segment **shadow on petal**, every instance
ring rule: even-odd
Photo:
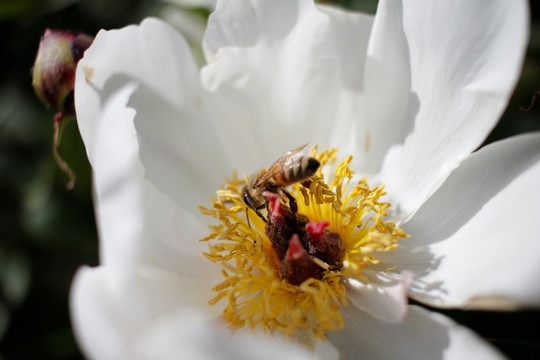
[[[400,324],[383,322],[357,309],[353,306],[347,306],[342,309],[342,315],[346,322],[345,328],[329,334],[328,339],[340,352],[341,360],[364,359],[394,359],[409,360],[427,359],[432,360],[473,358],[478,359],[499,359],[503,357],[495,349],[473,332],[438,313],[431,312],[416,306],[409,306],[408,317]]]
[[[215,191],[224,180],[220,177],[229,175],[231,171],[224,156],[221,144],[206,112],[202,98],[194,97],[190,105],[179,108],[174,104],[170,104],[149,88],[142,85],[132,96],[128,105],[133,107],[137,112],[135,119],[141,161],[150,180],[154,182],[159,188],[180,205],[198,218],[198,206],[207,200]]]
[[[539,144],[536,138],[531,138],[519,147],[515,145],[516,137],[508,140],[495,143],[479,150],[467,159],[452,173],[441,187],[422,207],[410,222],[403,227],[414,237],[414,244],[430,245],[447,239],[470,220],[492,198],[532,165],[540,160]],[[435,220],[437,226],[433,226]]]
[[[485,227],[490,227],[489,221],[475,226],[483,226],[472,231],[469,225],[472,219],[476,219],[489,204],[533,165],[540,161],[539,142],[539,134],[529,134],[512,138],[489,145],[470,156],[452,173],[438,191],[424,204],[411,221],[403,226],[404,230],[412,236],[400,242],[400,247],[391,253],[381,255],[382,261],[379,267],[398,265],[400,269],[414,270],[415,277],[410,293],[429,294],[431,305],[442,306],[446,303],[434,294],[439,294],[445,298],[448,293],[441,277],[437,277],[436,273],[449,256],[460,256],[460,252],[480,250],[482,244],[489,246],[490,240],[482,237],[490,236]],[[528,188],[521,192],[502,208],[498,217],[497,213],[492,213],[492,224],[505,221],[505,212],[519,212],[520,204],[527,203]],[[459,234],[468,227],[471,240],[460,249],[447,248],[460,239]],[[471,261],[475,258],[464,257],[462,261]],[[456,267],[460,261],[454,260]],[[462,264],[468,269],[469,264]],[[445,270],[454,271],[458,277],[457,270]],[[422,279],[429,279],[426,283]]]
[[[341,312],[346,324],[344,329],[329,334],[328,339],[341,353],[341,360],[364,359],[415,359],[443,360],[443,350],[449,346],[449,340],[448,329],[443,325],[433,321],[429,317],[417,316],[416,311],[409,311],[410,314],[403,323],[387,323],[359,310],[352,305],[348,305],[343,308]]]
[[[136,112],[134,120],[139,149],[139,157],[145,169],[147,178],[169,197],[196,217],[200,217],[198,206],[206,201],[215,191],[222,181],[220,177],[231,172],[219,141],[202,104],[202,99],[194,98],[190,108],[179,108],[168,102],[143,84],[140,84],[131,96],[127,106],[133,108]],[[114,75],[106,83],[102,90],[96,89],[100,94],[100,99],[107,99],[120,88],[131,81],[129,77],[121,75]]]

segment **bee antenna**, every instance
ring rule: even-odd
[[[248,208],[247,206],[245,210],[246,214],[246,217],[249,228],[251,228],[250,220],[249,219]]]

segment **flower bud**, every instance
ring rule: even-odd
[[[75,78],[75,72],[78,61],[82,58],[85,50],[91,45],[93,38],[85,34],[73,32],[47,29],[41,39],[33,70],[33,77],[32,84],[37,95],[44,103],[57,111],[55,118],[57,121],[75,115],[74,106],[74,99],[73,95]]]
[[[32,85],[38,97],[45,104],[53,108],[57,112],[54,116],[53,155],[58,165],[69,177],[69,181],[66,186],[68,190],[72,189],[75,183],[75,174],[59,154],[57,149],[64,123],[63,119],[71,118],[75,115],[74,92],[76,67],[84,52],[93,42],[93,38],[83,33],[47,29],[41,39],[33,70],[33,76]]]

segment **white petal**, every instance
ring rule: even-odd
[[[134,133],[130,134],[138,142],[137,149],[147,177],[174,200],[196,215],[198,204],[216,189],[224,177],[231,172],[214,129],[211,124],[204,95],[200,86],[197,68],[185,40],[169,26],[157,19],[147,19],[139,26],[132,26],[119,30],[99,33],[77,68],[75,99],[79,126],[90,160],[95,169],[95,154],[101,136],[111,131],[113,121],[123,121],[106,113],[107,106],[113,102],[115,94],[128,83],[132,83],[135,90],[130,93],[128,106],[133,109],[130,114],[136,125]]]
[[[337,106],[331,119],[327,119],[333,126],[329,143],[332,147],[339,146],[340,154],[355,154],[351,165],[354,169],[367,171],[369,158],[365,153],[356,150],[368,147],[379,147],[383,142],[369,143],[370,139],[365,136],[366,119],[361,115],[366,104],[365,73],[365,65],[368,42],[373,26],[373,16],[360,13],[346,12],[334,7],[324,6],[318,6],[318,9],[330,17],[333,40],[336,45],[337,53],[336,58],[341,62],[337,65],[340,78],[340,84],[336,90],[338,95]]]
[[[108,266],[114,285],[120,286],[126,282],[136,267],[145,264],[158,268],[177,272],[179,276],[191,274],[206,247],[197,241],[206,235],[207,229],[188,212],[179,207],[162,193],[146,178],[137,153],[138,146],[132,121],[133,111],[125,108],[125,103],[135,88],[128,84],[108,98],[110,103],[105,104],[102,116],[107,125],[100,128],[102,132],[96,136],[96,145],[93,155],[96,215],[99,229],[101,263]],[[205,263],[209,269],[211,264]]]
[[[355,120],[349,116],[353,109],[345,109],[347,116],[337,110],[342,102],[354,109],[359,94],[350,94],[358,91],[367,38],[372,20],[365,16],[350,15],[336,9],[319,11],[311,1],[298,0],[260,1],[233,0],[220,2],[211,16],[203,44],[209,65],[202,70],[202,77],[205,87],[214,94],[220,111],[220,131],[228,140],[230,154],[234,154],[242,171],[253,171],[253,166],[259,167],[275,159],[285,151],[305,143],[317,143],[322,147],[327,148],[330,141],[342,140],[344,147],[350,139],[350,124]],[[335,129],[335,117],[339,118],[339,130]],[[346,43],[352,57],[346,58]],[[347,33],[349,41],[339,39]]]
[[[341,330],[328,334],[329,339],[339,350],[342,355],[341,360],[364,359],[409,359],[413,360],[422,359],[439,359],[444,360],[457,359],[503,359],[501,355],[474,333],[466,328],[456,324],[445,316],[425,310],[415,306],[410,306],[406,320],[400,324],[383,322],[356,309],[352,306],[348,306],[341,311],[347,326]]]
[[[144,264],[152,264],[157,267],[175,270],[180,274],[186,274],[192,271],[189,265],[192,258],[200,257],[205,246],[197,241],[206,235],[206,227],[195,219],[191,213],[181,208],[156,188],[145,175],[138,153],[138,145],[133,120],[134,111],[126,107],[126,103],[137,86],[129,83],[118,88],[107,97],[102,109],[95,120],[103,125],[97,127],[93,142],[87,141],[94,171],[95,202],[100,241],[100,253],[101,263],[111,267],[110,272],[116,287],[126,282],[135,267]],[[87,121],[92,112],[80,111],[79,121],[81,125],[88,125]]]
[[[130,181],[139,178],[141,174],[133,174],[128,180],[114,183],[120,187],[101,185],[100,176],[97,172],[95,176],[96,188],[96,210],[100,236],[101,263],[115,269],[114,276],[118,276],[116,284],[120,287],[138,267],[146,266],[157,271],[171,272],[179,281],[185,278],[192,279],[189,288],[196,289],[200,287],[210,288],[219,281],[219,270],[202,257],[202,252],[207,250],[206,244],[197,241],[207,235],[208,229],[184,210],[168,199],[148,181],[144,182]]]
[[[313,2],[308,0],[295,0],[291,1],[279,0],[269,3],[264,1],[236,0],[220,1],[209,19],[207,33],[203,45],[205,49],[209,63],[220,48],[253,46],[263,41],[271,42],[282,38],[296,26],[302,16],[306,16],[306,12],[311,12],[315,9]]]
[[[411,90],[411,61],[403,22],[405,21],[401,1],[395,0],[379,1],[379,3],[368,46],[365,70],[365,107],[363,111],[366,121],[366,142],[363,146],[359,145],[355,153],[365,157],[363,170],[373,174],[379,170],[385,155],[391,145],[401,142],[410,131],[418,105],[418,100]]]
[[[141,215],[140,199],[141,177],[142,170],[136,155],[136,142],[132,123],[133,111],[125,108],[125,104],[136,87],[131,84],[127,84],[109,97],[109,101],[104,103],[102,114],[116,120],[110,124],[104,134],[113,134],[118,133],[119,136],[113,137],[95,134],[95,140],[91,142],[87,140],[87,148],[94,170],[94,182],[95,194],[94,198],[100,242],[100,263],[112,265],[111,273],[115,274],[114,283],[122,282],[137,257],[137,245],[141,240],[142,231],[140,219]],[[92,112],[82,111],[78,121],[82,130],[81,118],[91,116]],[[95,120],[98,124],[102,117],[96,116]],[[105,127],[98,127],[94,130],[98,132]]]
[[[403,29],[395,25],[387,25],[396,31],[387,46],[394,46],[396,36],[402,37],[400,30],[405,33],[410,60],[411,82],[411,92],[406,113],[415,117],[413,124],[410,118],[398,123],[392,118],[372,119],[380,122],[376,134],[390,134],[390,141],[394,143],[384,161],[380,177],[391,197],[396,218],[406,220],[431,196],[454,168],[472,151],[478,147],[496,123],[507,103],[519,75],[528,37],[528,18],[527,3],[523,1],[503,0],[484,3],[465,0],[454,0],[430,2],[410,0],[403,3]],[[391,108],[396,101],[401,110],[405,109],[401,99],[383,98],[384,103]],[[390,61],[389,66],[395,70],[383,69],[391,74],[401,71],[402,62],[394,63]],[[405,138],[398,139],[392,134],[401,133],[404,126],[411,133]],[[397,0],[387,0],[380,3],[379,8],[391,7]],[[391,81],[383,81],[390,94]],[[390,50],[384,51],[384,43],[380,54],[391,54]],[[390,21],[398,16],[386,16]],[[401,82],[396,85],[402,88]]]
[[[70,303],[73,326],[80,345],[87,356],[93,359],[136,359],[143,358],[135,345],[146,341],[148,329],[152,328],[153,323],[163,318],[167,318],[181,309],[193,303],[193,299],[186,302],[186,297],[194,297],[199,296],[198,289],[193,282],[190,287],[177,281],[172,275],[168,277],[161,274],[151,274],[147,272],[141,275],[133,273],[132,277],[137,280],[130,282],[130,287],[117,288],[111,282],[110,268],[103,266],[94,269],[86,268],[81,268],[75,276],[72,287]],[[207,305],[207,299],[198,299],[199,305]],[[178,328],[190,324],[179,321]],[[201,310],[196,308],[190,308],[192,312]],[[175,335],[174,331],[171,336]]]
[[[179,287],[167,289],[163,286],[164,280],[144,278],[127,292],[121,292],[111,286],[106,266],[94,269],[81,268],[74,279],[70,302],[74,329],[84,353],[91,359],[224,359],[273,359],[277,357],[285,359],[314,359],[311,353],[286,340],[263,337],[256,337],[247,333],[233,335],[217,318],[195,307],[190,307],[182,300],[185,296],[186,288]]]
[[[253,359],[262,360],[287,359],[295,360],[299,359],[314,360],[313,355],[307,350],[284,339],[275,339],[263,336],[256,336],[252,333],[244,332],[233,334],[225,325],[217,320],[209,321],[204,321],[200,314],[183,310],[157,321],[149,327],[137,347],[143,359],[176,359],[219,360],[223,359],[236,360],[249,360]]]
[[[409,271],[405,271],[401,275],[398,280],[393,282],[387,281],[371,281],[367,284],[362,283],[353,279],[348,280],[347,298],[358,308],[374,316],[383,321],[396,323],[404,320],[407,314],[407,291],[410,283],[413,277],[413,273]]]
[[[356,92],[363,92],[364,84],[364,70],[368,43],[372,28],[374,19],[373,15],[344,11],[339,8],[328,6],[319,5],[316,9],[329,16],[331,29],[334,43],[338,52],[337,57],[340,62],[339,68],[343,90],[348,90]]]
[[[412,238],[402,240],[399,248],[388,254],[388,261],[415,272],[415,277],[410,291],[412,295],[432,305],[449,307],[462,306],[473,308],[511,308],[517,306],[540,306],[540,288],[537,284],[540,273],[540,244],[537,233],[540,216],[540,192],[538,186],[540,175],[540,133],[515,137],[487,146],[471,156],[456,169],[435,195],[428,201],[405,228]]]
[[[189,54],[181,37],[168,26],[156,19],[147,19],[139,26],[132,25],[119,30],[99,31],[92,45],[86,52],[77,69],[76,88],[76,97],[77,115],[82,134],[91,162],[93,157],[95,138],[100,125],[99,117],[95,116],[96,120],[88,118],[99,113],[103,106],[104,101],[114,90],[129,81],[117,75],[125,75],[136,84],[143,83],[150,86],[168,100],[172,102],[190,87],[183,87],[184,83],[193,83],[192,79],[182,82],[172,83],[168,77],[180,78],[187,77],[180,65],[175,69],[171,69],[169,64],[165,64],[167,56],[155,56],[156,54],[167,55],[166,51]],[[151,59],[144,61],[139,57],[160,59],[162,66],[148,66]],[[165,51],[167,42],[176,44]],[[172,74],[162,73],[163,69],[171,70]],[[185,67],[192,67],[187,60]],[[146,41],[153,38],[154,42]],[[178,53],[176,58],[181,58]]]
[[[87,357],[91,359],[99,359],[106,360],[111,359],[134,358],[128,354],[129,347],[126,343],[134,329],[128,323],[120,319],[114,303],[110,296],[110,284],[107,279],[109,275],[105,267],[97,269],[81,268],[77,273],[74,278],[70,295],[70,309],[73,328],[80,346]]]

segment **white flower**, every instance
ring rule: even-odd
[[[521,135],[486,147],[472,154],[496,123],[506,105],[520,71],[528,35],[526,1],[504,0],[479,3],[462,0],[429,2],[381,0],[375,17],[316,6],[310,0],[228,0],[219,3],[210,18],[203,45],[208,64],[199,71],[182,36],[153,18],[118,31],[101,31],[78,65],[75,95],[78,123],[94,172],[95,201],[100,240],[100,267],[80,269],[72,288],[72,318],[78,339],[87,356],[96,359],[303,359],[320,358],[397,358],[404,359],[497,358],[501,355],[471,332],[443,316],[405,303],[405,293],[434,307],[513,308],[539,305],[540,243],[535,232],[540,212],[540,134]],[[351,303],[340,308],[346,327],[327,334],[329,342],[317,341],[311,349],[278,336],[274,338],[250,331],[230,332],[217,320],[221,308],[208,305],[213,286],[222,280],[221,267],[202,258],[207,245],[198,241],[207,235],[209,220],[198,211],[233,172],[249,174],[275,160],[281,153],[304,143],[319,144],[320,149],[339,146],[340,154],[354,154],[350,168],[369,177],[370,184],[385,183],[393,219],[411,235],[395,250],[380,254],[381,262],[366,269],[369,285],[351,279],[346,293]]]

